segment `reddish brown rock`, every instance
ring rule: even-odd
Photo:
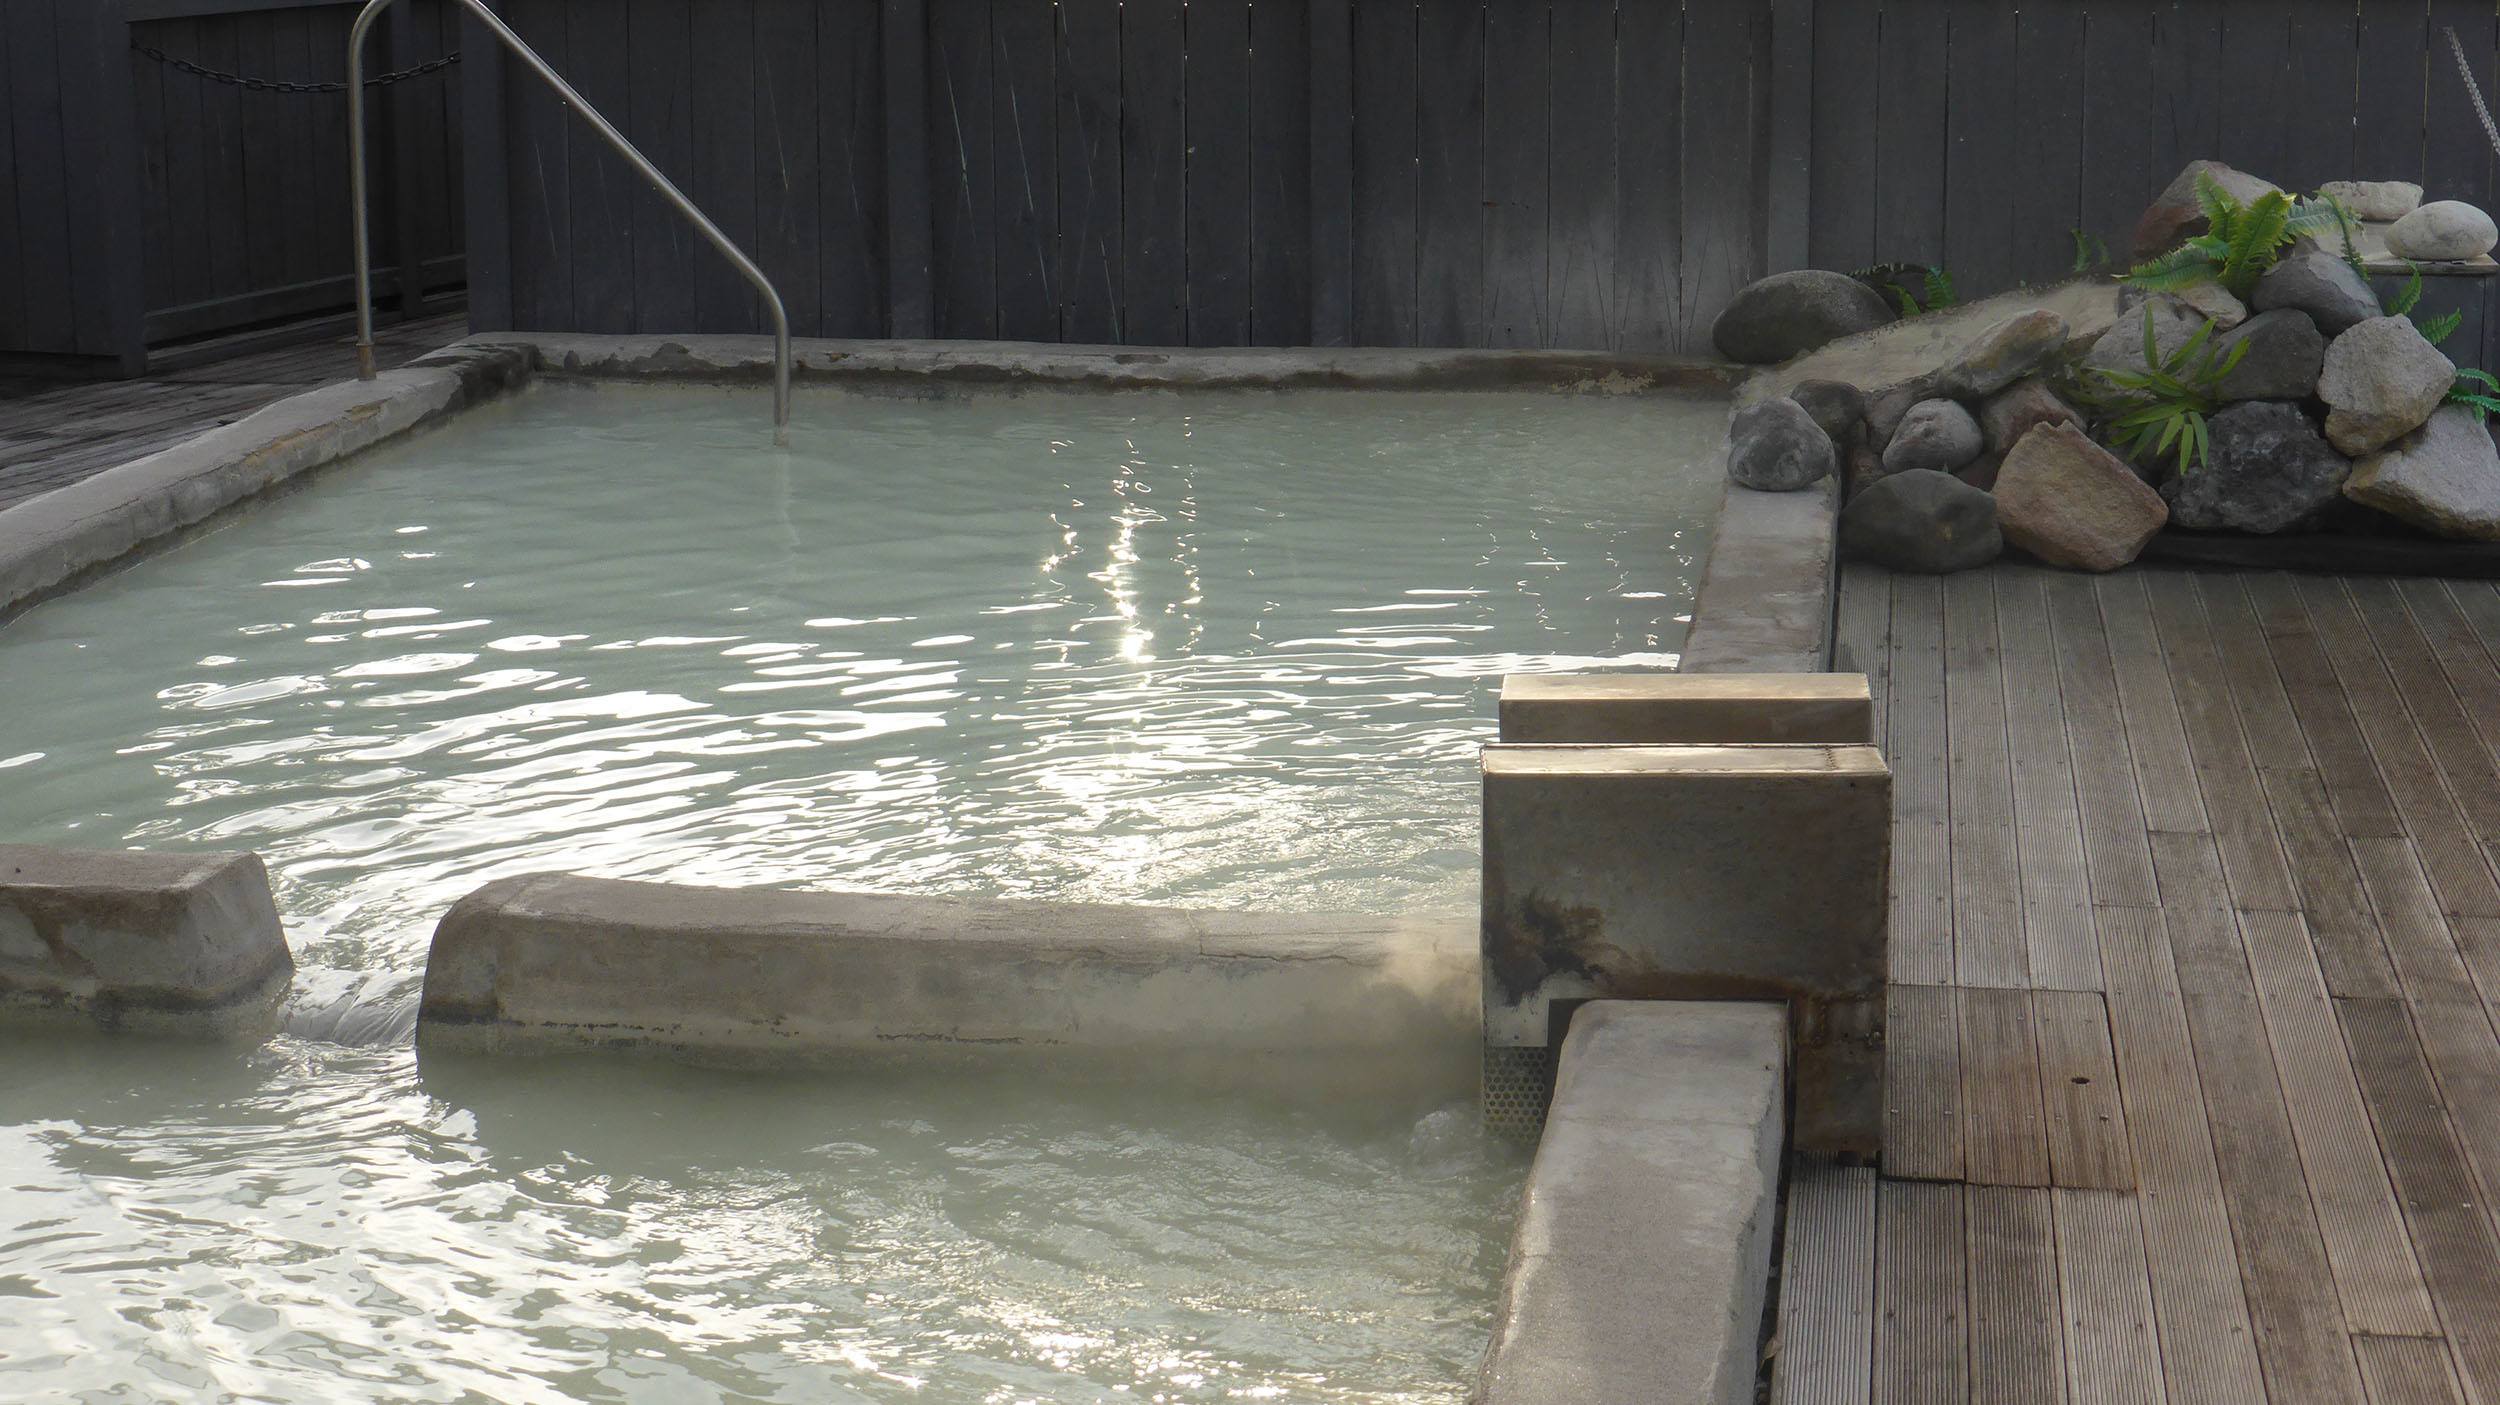
[[[2207,231],[2207,223],[2198,200],[2197,174],[2210,174],[2226,193],[2245,203],[2280,187],[2219,162],[2202,160],[2190,162],[2146,209],[2133,230],[2133,257],[2143,261],[2172,249],[2190,237]]]
[[[2125,463],[2071,424],[2041,424],[2029,430],[2006,456],[1995,485],[2000,530],[2007,542],[2049,564],[2099,572],[2112,571],[2131,562],[2168,519],[2168,504]]]
[[[2042,379],[2035,377],[2019,381],[1989,398],[1980,409],[1979,420],[1984,436],[1984,450],[1977,460],[1957,471],[1958,476],[1980,488],[1992,488],[2005,455],[2034,427],[2044,424],[2081,424],[2081,416]]]

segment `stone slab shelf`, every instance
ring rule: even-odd
[[[1862,744],[1871,741],[1872,703],[1865,675],[1821,673],[1695,673],[1645,672],[1511,675],[1504,677],[1499,702],[1499,739],[1517,743],[1718,744],[1769,743]]]

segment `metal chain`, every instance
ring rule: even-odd
[[[2458,71],[2466,86],[2476,113],[2488,138],[2496,152],[2500,152],[2500,127],[2496,127],[2492,115],[2487,107],[2482,93],[2472,74],[2470,64],[2454,27],[2446,26],[2443,30]]]
[[[248,90],[290,94],[325,94],[346,92],[347,84],[343,82],[303,82],[257,78],[215,70],[134,41],[131,47],[141,55],[179,70],[207,80]],[[368,88],[386,86],[433,74],[461,62],[461,51],[454,50],[441,57],[409,68],[372,76],[363,81]]]

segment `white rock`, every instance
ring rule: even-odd
[[[2321,185],[2318,194],[2339,200],[2359,219],[2381,222],[2395,221],[2411,213],[2420,205],[2422,190],[2419,185],[2401,181],[2333,181]]]
[[[2424,205],[2396,221],[2385,233],[2387,251],[2399,257],[2421,261],[2448,261],[2472,259],[2488,253],[2500,242],[2500,229],[2484,211],[2462,201],[2439,201]]]

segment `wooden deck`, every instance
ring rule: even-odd
[[[1851,570],[1841,591],[1839,667],[1870,673],[1897,788],[1886,1166],[1874,1171],[1798,1166],[1790,1189],[1775,1402],[2500,1402],[2500,1044],[2492,1021],[2500,990],[2500,592],[2491,583],[2135,570],[2103,578],[2003,565],[1942,580]]]
[[[353,335],[336,335],[272,350],[254,352],[130,381],[86,382],[0,381],[0,510],[242,417],[278,399],[355,374]],[[387,370],[466,334],[465,313],[395,324],[376,333],[377,362]]]

